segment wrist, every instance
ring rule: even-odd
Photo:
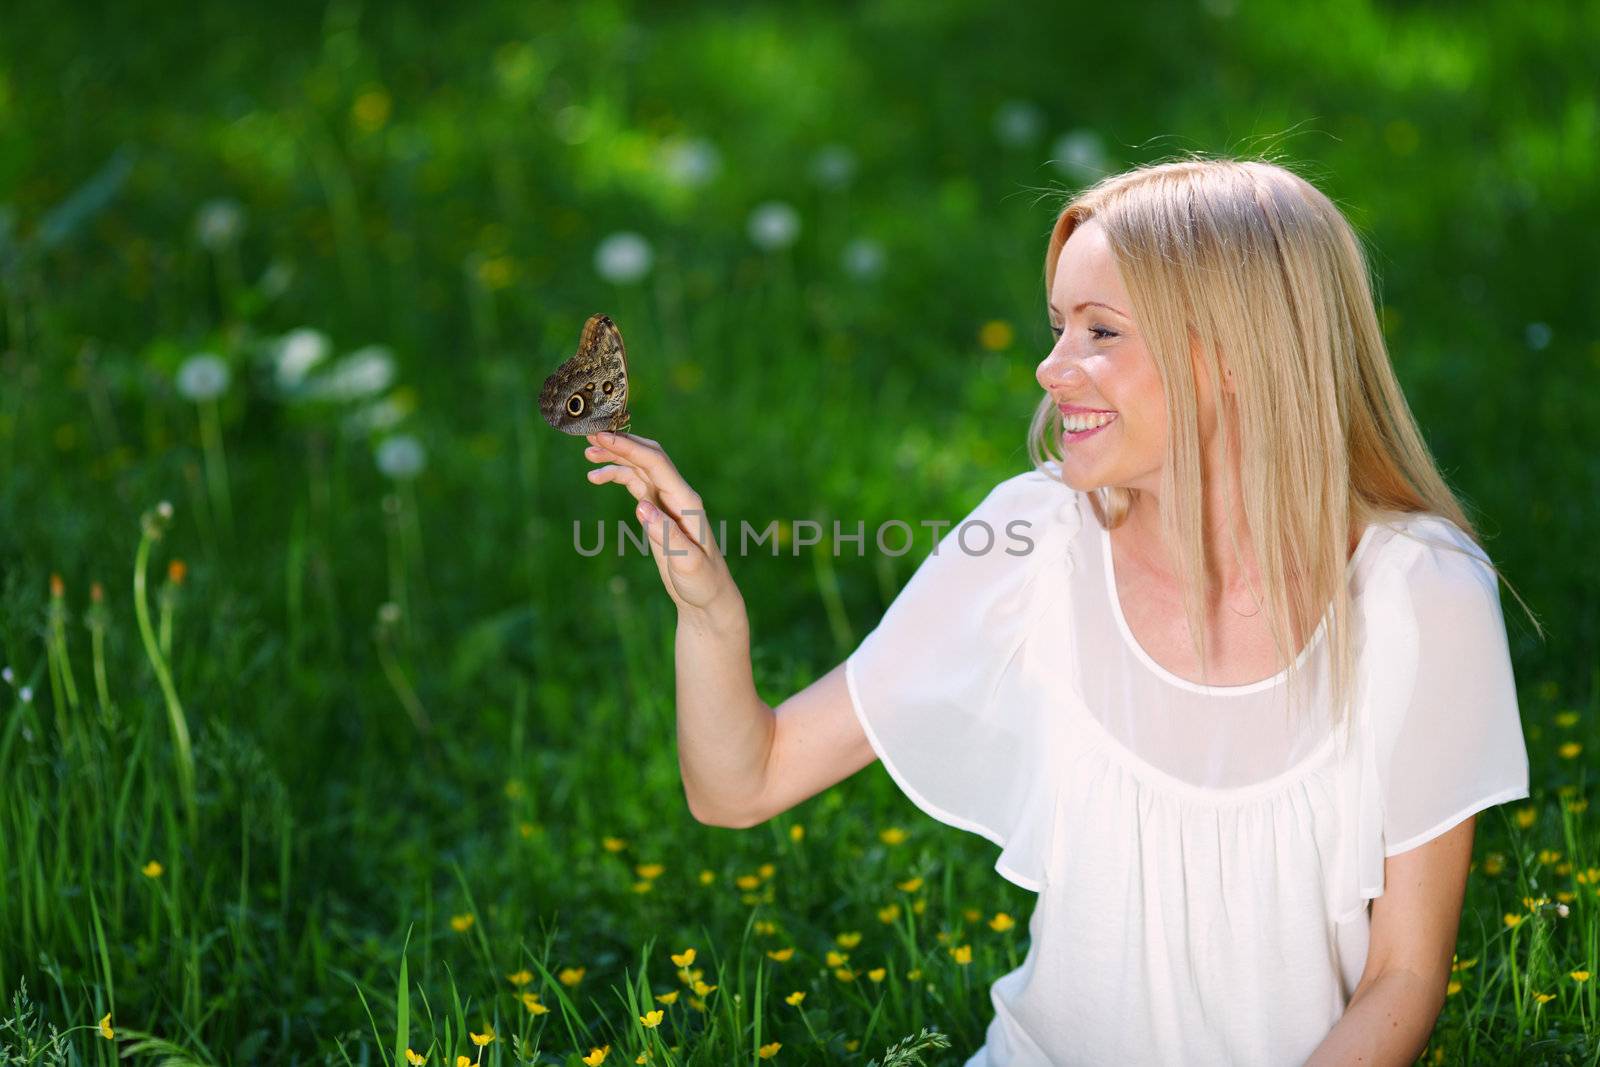
[[[681,604],[679,610],[679,622],[700,631],[722,635],[736,635],[746,630],[748,622],[745,606],[737,587],[729,583],[725,588],[704,605]]]

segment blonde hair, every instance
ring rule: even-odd
[[[1161,537],[1175,548],[1185,608],[1197,661],[1205,665],[1203,611],[1217,580],[1205,565],[1202,537],[1202,473],[1193,360],[1197,357],[1217,398],[1219,424],[1237,443],[1242,508],[1262,580],[1264,619],[1292,683],[1297,677],[1291,618],[1308,640],[1329,606],[1334,724],[1347,723],[1354,671],[1347,568],[1351,538],[1390,513],[1428,512],[1451,521],[1477,545],[1479,538],[1427,448],[1391,365],[1375,310],[1365,255],[1357,233],[1334,204],[1308,181],[1276,163],[1255,159],[1210,158],[1192,154],[1105,177],[1072,197],[1054,222],[1044,260],[1045,293],[1051,295],[1060,250],[1077,227],[1093,217],[1104,230],[1139,326],[1162,380],[1169,430],[1161,490]],[[1027,447],[1037,470],[1059,462],[1059,412],[1048,394],[1034,413]],[[1106,530],[1122,524],[1133,503],[1133,490],[1106,486],[1087,494],[1097,519]],[[1219,357],[1225,358],[1233,392],[1223,393]],[[1502,578],[1485,551],[1481,561]]]

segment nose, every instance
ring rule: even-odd
[[[1060,390],[1080,394],[1089,383],[1088,377],[1077,358],[1070,353],[1065,345],[1058,344],[1036,367],[1036,378],[1042,388],[1048,391]]]

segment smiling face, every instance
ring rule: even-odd
[[[1080,492],[1111,486],[1158,493],[1166,454],[1168,425],[1162,381],[1156,364],[1131,316],[1131,305],[1103,227],[1093,217],[1077,226],[1061,249],[1053,281],[1049,311],[1055,344],[1036,370],[1036,379],[1058,406],[1065,428],[1060,430],[1063,479]],[[1216,416],[1196,353],[1194,352],[1202,446],[1209,454]]]

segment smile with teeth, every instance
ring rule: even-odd
[[[1073,432],[1080,432],[1104,426],[1116,417],[1115,413],[1071,413],[1063,416],[1063,425],[1066,430]]]

